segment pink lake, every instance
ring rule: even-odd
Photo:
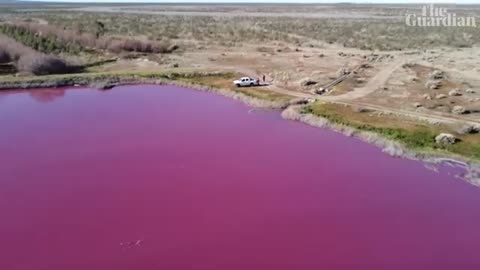
[[[480,189],[456,178],[457,169],[444,166],[437,172],[427,169],[423,163],[390,157],[374,147],[354,139],[332,132],[281,119],[279,112],[253,110],[243,104],[220,96],[177,87],[140,85],[121,87],[108,91],[85,89],[55,89],[0,93],[0,270],[7,270],[234,270],[375,269],[446,270],[480,269]]]

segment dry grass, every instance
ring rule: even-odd
[[[300,44],[319,40],[329,43],[334,43],[347,47],[359,48],[369,50],[403,50],[409,48],[429,48],[445,46],[458,47],[470,47],[476,44],[480,44],[480,37],[474,28],[433,28],[407,27],[403,19],[396,17],[390,19],[328,18],[275,17],[269,16],[242,17],[238,16],[229,17],[207,16],[189,16],[177,15],[161,16],[145,14],[123,14],[119,16],[110,14],[92,13],[76,13],[66,12],[62,14],[54,13],[37,14],[52,24],[61,26],[71,30],[78,30],[91,33],[95,28],[95,21],[101,21],[105,26],[105,32],[110,35],[134,36],[144,36],[151,40],[175,40],[179,42],[191,40],[204,44],[214,44],[226,46],[237,46],[245,41],[253,43],[262,43],[274,41],[295,44]],[[290,12],[296,12],[295,7],[291,7]]]
[[[227,89],[235,92],[242,93],[248,96],[264,100],[275,101],[288,101],[294,98],[293,97],[269,91],[261,87],[247,87],[239,88],[233,85],[232,81],[242,76],[241,74],[230,73],[230,74],[219,76],[198,77],[186,78],[182,78],[179,80],[188,82],[193,84],[202,85],[215,88],[222,89]]]
[[[409,148],[423,150],[445,151],[471,158],[473,159],[480,160],[480,135],[476,134],[463,135],[457,134],[453,128],[445,125],[432,125],[390,115],[380,114],[377,112],[360,112],[349,106],[327,103],[317,103],[307,106],[303,113],[310,113],[325,118],[334,123],[350,126],[360,130],[374,132],[393,140],[401,142]],[[435,136],[441,133],[453,133],[461,140],[454,145],[448,146],[440,146],[435,143]]]
[[[333,96],[337,95],[341,95],[350,92],[354,90],[354,88],[361,87],[362,85],[356,82],[356,78],[357,80],[358,76],[352,76],[350,77],[349,77],[345,80],[339,84],[332,88],[331,92],[328,94]]]

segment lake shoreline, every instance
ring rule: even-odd
[[[425,162],[430,164],[453,163],[462,167],[468,172],[463,179],[476,186],[480,186],[480,162],[457,154],[439,151],[429,151],[425,149],[411,149],[399,142],[385,137],[378,133],[360,130],[348,125],[334,123],[326,118],[309,113],[301,112],[308,102],[306,99],[293,98],[289,101],[281,100],[267,100],[226,89],[196,84],[181,79],[188,78],[214,76],[223,76],[220,72],[191,73],[185,72],[179,73],[129,73],[95,74],[74,74],[50,76],[45,79],[39,78],[28,80],[21,79],[0,82],[0,90],[26,90],[40,88],[50,88],[76,86],[80,86],[106,90],[119,86],[143,84],[160,85],[172,85],[200,91],[215,93],[241,102],[251,107],[277,110],[281,111],[282,119],[297,121],[318,128],[327,128],[347,136],[357,138],[381,149],[386,153],[392,156]]]
[[[282,117],[287,120],[298,121],[317,128],[326,128],[342,134],[346,136],[356,138],[362,141],[380,148],[385,153],[391,156],[424,162],[432,164],[436,164],[447,163],[459,165],[467,171],[464,180],[476,186],[480,186],[480,163],[465,157],[449,153],[444,153],[429,151],[413,150],[396,141],[387,138],[378,133],[359,130],[350,126],[334,123],[325,118],[310,114],[305,114],[301,112],[303,106],[291,106],[282,111]]]
[[[305,262],[317,268],[338,263],[337,269],[342,269],[346,253],[350,262],[361,265],[380,263],[401,264],[405,258],[421,266],[438,264],[439,259],[423,252],[432,244],[445,264],[467,261],[474,257],[479,238],[472,237],[480,225],[480,217],[476,212],[480,199],[478,188],[458,178],[465,171],[458,166],[433,165],[407,159],[390,157],[376,147],[325,128],[315,128],[300,122],[281,119],[280,110],[254,109],[239,101],[185,87],[170,85],[127,85],[105,91],[84,87],[70,87],[32,91],[7,91],[0,95],[1,140],[0,173],[2,177],[0,203],[6,209],[0,231],[4,232],[6,263],[9,268],[34,269],[39,266],[45,269],[62,270],[62,266],[87,264],[90,269],[99,270],[124,266],[121,270],[127,270],[133,265],[142,270],[150,269],[153,264],[187,270],[192,263],[211,270],[219,265],[219,254],[226,259],[221,265],[240,265],[250,269],[261,270],[267,265],[287,265],[282,270],[292,270],[291,263],[302,266]],[[51,240],[53,250],[41,252]],[[150,256],[159,252],[166,255],[149,260]],[[287,107],[305,113],[299,105]]]

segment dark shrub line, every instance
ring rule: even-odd
[[[2,35],[0,35],[0,64],[4,64],[8,63],[13,64],[17,71],[24,73],[28,73],[36,75],[59,74],[79,71],[80,68],[75,66],[70,65],[60,58],[52,55],[40,53],[12,39]]]
[[[77,54],[81,52],[91,52],[95,50],[102,50],[117,53],[124,51],[129,52],[154,53],[170,53],[176,50],[178,46],[165,42],[155,42],[147,40],[141,40],[130,38],[111,37],[99,36],[99,34],[79,33],[72,31],[58,28],[53,26],[30,23],[22,23],[10,24],[0,24],[0,32],[10,37],[23,44],[43,53],[63,53]]]

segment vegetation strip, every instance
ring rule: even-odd
[[[94,53],[98,50],[102,50],[119,53],[123,51],[132,52],[155,53],[170,53],[176,50],[178,46],[165,41],[160,42],[148,40],[141,40],[132,38],[106,37],[103,36],[105,31],[103,23],[96,21],[96,28],[94,33],[85,33],[62,29],[54,26],[31,23],[18,22],[15,24],[6,23],[0,24],[0,32],[31,48],[40,52],[49,54],[54,53],[61,53],[78,54],[83,52]]]
[[[85,86],[98,86],[104,83],[104,87],[97,87],[100,88],[107,88],[118,85],[125,84],[147,82],[147,80],[163,79],[168,80],[177,80],[181,78],[217,76],[225,76],[227,73],[213,72],[105,72],[103,73],[86,73],[70,74],[21,77],[14,77],[4,78],[0,83],[0,90],[11,89],[21,89],[42,88],[55,87],[74,86],[78,85]]]
[[[436,126],[428,125],[417,122],[409,122],[406,120],[401,120],[371,114],[375,112],[363,111],[354,112],[352,108],[340,105],[316,103],[303,108],[302,113],[309,113],[327,119],[332,123],[349,126],[358,130],[377,133],[386,138],[402,143],[407,147],[414,150],[426,152],[439,151],[451,153],[475,160],[480,160],[480,145],[477,140],[472,140],[477,137],[470,135],[464,135],[459,142],[452,145],[440,145],[435,142],[435,137],[442,132],[451,132],[440,126]]]
[[[315,127],[328,128],[345,135],[355,137],[381,148],[385,152],[391,155],[414,160],[420,160],[425,162],[434,164],[447,162],[453,164],[463,167],[468,172],[460,177],[476,186],[480,186],[480,163],[478,158],[467,157],[463,154],[456,154],[451,149],[447,149],[423,147],[412,147],[410,139],[422,136],[417,134],[409,134],[408,130],[399,128],[394,131],[386,131],[382,133],[379,129],[367,128],[363,129],[352,122],[346,121],[340,121],[326,114],[319,114],[312,111],[309,104],[304,106],[291,106],[282,112],[282,118],[290,120],[299,121]],[[397,132],[402,135],[394,134]]]

